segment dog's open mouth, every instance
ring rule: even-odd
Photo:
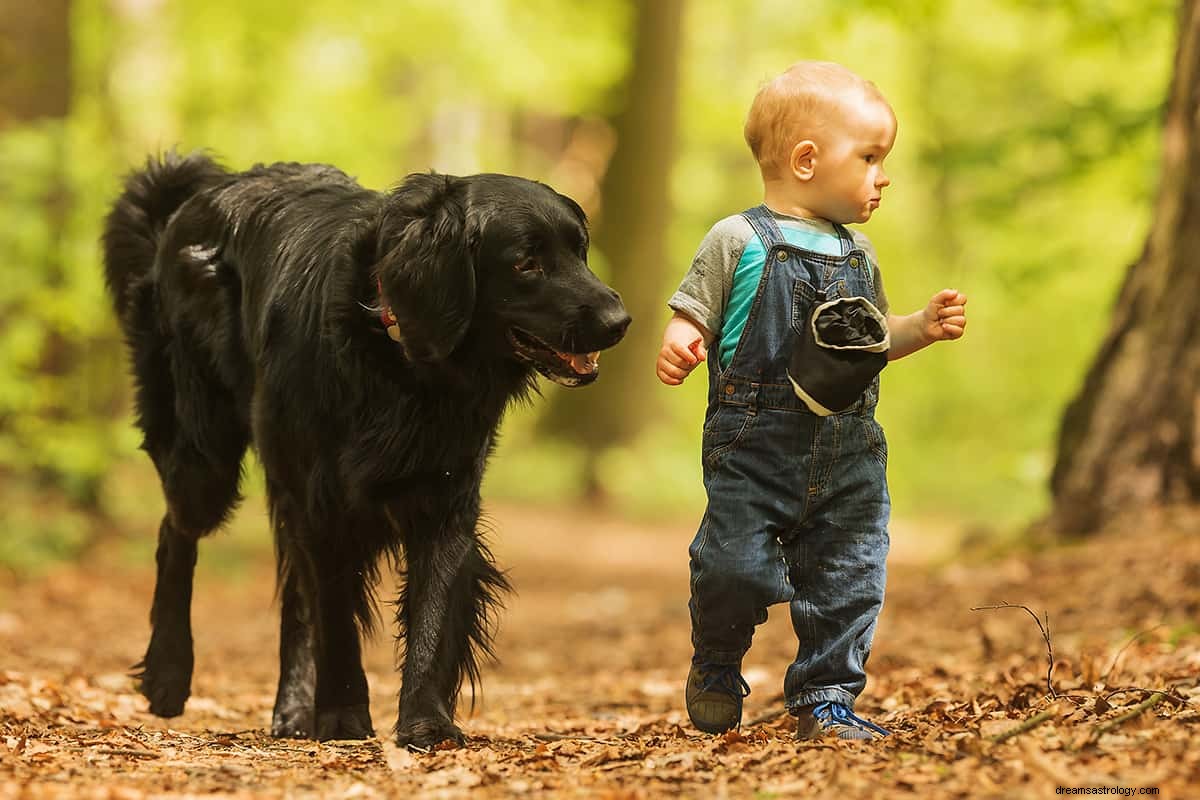
[[[596,379],[599,373],[598,352],[580,353],[563,352],[554,348],[541,339],[527,331],[517,328],[511,328],[508,333],[508,338],[517,357],[533,366],[542,375],[562,385],[569,386],[578,386],[590,383]]]

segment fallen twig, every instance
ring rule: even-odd
[[[1047,648],[1048,667],[1046,678],[1048,690],[1052,699],[1057,699],[1058,696],[1052,684],[1052,673],[1055,664],[1049,628],[1048,612],[1045,612],[1045,625],[1031,609],[1023,605],[1015,605],[1003,601],[998,605],[990,605],[970,608],[971,611],[990,610],[1008,608],[1017,608],[1025,610],[1034,620],[1041,632]]]
[[[989,738],[994,743],[1000,743],[1033,729],[1058,715],[1056,709],[1051,708],[1037,714],[1012,728]]]
[[[145,749],[126,747],[90,747],[85,745],[71,746],[67,749],[79,750],[106,755],[119,755],[141,757],[148,757],[157,758],[161,756],[161,753]]]
[[[531,734],[534,738],[543,741],[553,742],[560,741],[588,741],[592,742],[605,741],[612,741],[612,739],[603,738],[580,734],[564,734],[549,732],[544,733],[537,733]]]
[[[1177,706],[1182,705],[1190,705],[1189,701],[1173,689],[1152,689],[1141,687],[1130,686],[1115,689],[1105,694],[1103,698],[1106,702],[1111,698],[1117,695],[1130,692],[1141,692],[1148,697],[1156,693],[1161,692],[1167,695],[1167,699]]]
[[[1151,697],[1135,706],[1130,710],[1107,722],[1096,727],[1092,739],[1098,739],[1099,737],[1161,703],[1168,696],[1163,692],[1155,692]]]

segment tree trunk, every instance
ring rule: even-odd
[[[46,118],[66,117],[70,96],[69,0],[40,0],[36,3],[25,0],[0,0],[0,129],[19,123]]]
[[[71,200],[66,175],[66,134],[62,123],[69,113],[72,93],[70,22],[70,0],[43,0],[35,4],[18,0],[0,0],[0,133],[22,125],[38,131],[53,150],[48,172],[23,176],[23,183],[41,179],[40,190],[35,197],[42,210],[48,246],[35,254],[23,254],[30,262],[20,264],[21,269],[39,274],[42,285],[59,289],[64,284],[64,237]],[[52,436],[57,434],[54,426],[72,417],[71,395],[64,391],[80,359],[80,347],[54,325],[43,325],[40,357],[35,368],[38,382],[55,390],[42,393],[35,413],[48,424]],[[33,298],[21,296],[9,302],[19,315]],[[17,442],[31,452],[44,443]],[[10,409],[0,409],[1,418]],[[6,324],[0,318],[0,330]],[[44,319],[33,311],[35,318]]]
[[[619,291],[634,321],[623,343],[601,357],[601,376],[597,383],[583,390],[558,392],[545,416],[543,428],[578,443],[586,449],[585,483],[592,496],[600,492],[595,463],[604,449],[631,439],[652,415],[654,357],[666,314],[663,288],[667,270],[667,230],[670,219],[670,175],[676,149],[676,121],[681,30],[684,0],[643,0],[636,3],[635,37],[632,65],[626,81],[626,105],[615,121],[617,145],[601,185],[602,207],[599,222],[593,233],[593,250],[603,253],[610,267],[608,280]]]
[[[1066,410],[1061,427],[1058,456],[1051,480],[1054,504],[1046,527],[1054,533],[1083,534],[1096,531],[1114,516],[1200,499],[1200,193],[1200,137],[1196,128],[1200,107],[1200,9],[1196,0],[1184,0],[1180,13],[1178,48],[1164,127],[1163,169],[1153,223],[1141,258],[1130,269],[1115,306],[1110,330],[1087,376],[1081,391]]]

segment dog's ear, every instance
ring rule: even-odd
[[[586,233],[588,226],[588,222],[586,214],[581,206],[570,196],[555,192],[560,199],[572,212],[576,217]]]
[[[469,327],[475,303],[476,287],[474,258],[467,231],[465,200],[460,181],[452,176],[433,174],[412,174],[388,195],[379,225],[376,271],[382,290],[382,301],[395,317],[400,339],[408,358],[419,361],[439,361],[450,355]]]

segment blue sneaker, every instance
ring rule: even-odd
[[[713,664],[693,662],[687,681],[685,696],[688,714],[694,726],[705,733],[719,734],[739,726],[741,722],[743,699],[750,694],[750,688],[740,673],[740,664]]]
[[[833,702],[824,702],[800,707],[795,713],[798,718],[796,739],[802,740],[817,739],[829,735],[845,740],[873,740],[890,735],[889,731],[857,716],[845,705]]]

